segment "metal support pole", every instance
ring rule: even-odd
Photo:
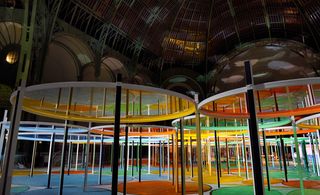
[[[212,168],[211,161],[212,163],[211,156],[211,144],[210,139],[207,139],[207,157],[208,161],[207,159],[208,163],[207,161],[209,173],[210,177],[212,173]]]
[[[218,144],[217,133],[218,132],[214,131],[215,141],[215,156],[216,166],[217,182],[218,188],[220,188],[220,173],[219,169],[220,171],[219,164],[219,157],[218,150],[219,152],[218,148]]]
[[[313,172],[316,173],[317,173],[316,159],[315,154],[313,139],[312,135],[310,134],[312,133],[308,133],[309,140],[309,144],[311,149],[312,155],[312,162]]]
[[[229,157],[229,151],[227,137],[225,140],[226,144],[225,142],[226,146],[226,159],[227,169],[227,173],[230,174],[230,170]]]
[[[159,177],[161,177],[162,169],[162,153],[161,148],[162,150],[161,145],[161,141],[159,141]]]
[[[111,185],[112,191],[112,195],[116,195],[118,191],[118,168],[119,150],[119,146],[120,126],[120,116],[121,112],[120,108],[121,104],[121,84],[118,83],[121,82],[121,74],[118,74],[117,77],[116,95],[115,104],[115,113],[114,132],[114,143],[112,167],[112,187]]]
[[[241,178],[241,169],[240,156],[240,152],[238,140],[238,135],[236,135],[237,141],[236,146],[237,160],[238,174]]]
[[[263,152],[265,156],[265,163],[266,171],[267,181],[268,187],[268,191],[270,191],[270,180],[269,175],[268,160],[267,148],[266,141],[265,131],[266,130],[262,129],[263,143]]]
[[[66,120],[65,122],[64,137],[62,149],[61,159],[60,172],[60,176],[59,191],[59,195],[62,195],[63,193],[64,176],[65,160],[66,147],[67,143],[69,127],[68,126],[68,121]],[[71,89],[70,91],[72,91]]]
[[[173,150],[174,158],[174,182],[175,192],[179,192],[179,179],[178,170],[179,172],[178,167],[178,130],[177,128],[175,133],[174,140],[174,152]]]
[[[132,173],[131,173],[133,178],[134,174],[134,141],[132,141],[131,154],[131,167]]]
[[[172,143],[172,183],[174,186],[175,182],[175,154],[176,156],[175,151],[175,145],[174,136],[172,133],[171,137]]]
[[[254,169],[253,168],[254,175],[253,173],[254,179],[254,190],[255,194],[263,195],[265,194],[264,187],[263,175],[262,170],[260,147],[259,140],[258,127],[256,115],[255,104],[253,85],[252,69],[251,65],[249,61],[245,61],[246,84],[247,86],[247,97],[246,95],[247,103],[247,107],[249,112],[250,118],[248,119],[249,125],[249,129],[251,153],[251,158]]]
[[[93,137],[93,149],[92,156],[93,154],[92,159],[92,174],[94,174],[95,164],[95,159],[96,153],[95,155],[96,151],[96,146],[95,137]]]
[[[196,110],[196,128],[197,146],[196,148],[197,152],[197,157],[198,175],[198,194],[203,195],[203,181],[202,164],[202,155],[201,146],[202,148],[201,139],[201,134],[200,119],[200,115],[198,110]],[[198,99],[197,97],[196,99]]]
[[[75,166],[75,170],[78,170],[78,163],[79,149],[79,143],[77,143],[76,146],[76,153]],[[79,141],[79,137],[78,135],[78,139]]]
[[[102,163],[103,151],[103,147],[104,137],[105,136],[101,135],[101,140],[100,149],[99,154],[100,152],[99,159],[99,171],[98,184],[101,185],[102,183]]]
[[[22,100],[20,100],[20,98],[22,99],[24,95],[24,87],[21,87],[21,89],[17,91],[17,93],[15,103],[12,110],[11,117],[10,129],[9,130],[5,148],[5,153],[3,157],[2,170],[0,186],[0,194],[1,194],[5,195],[10,194],[11,184],[13,169],[14,162],[16,150],[17,140],[19,130],[21,114],[22,110]]]
[[[0,158],[1,160],[3,156],[2,155],[5,137],[5,131],[6,133],[5,125],[7,121],[7,117],[8,111],[6,110],[5,109],[3,118],[2,122],[4,123],[0,124],[1,135],[0,133]]]
[[[53,158],[54,154],[55,140],[55,133],[53,133],[51,137],[49,153],[48,168],[48,178],[47,187],[49,190],[51,183],[51,178],[52,170]]]
[[[67,175],[70,175],[71,162],[72,158],[72,142],[70,142],[69,145],[68,151],[68,155],[67,170]]]
[[[87,137],[86,147],[85,150],[86,148],[85,153],[85,167],[84,182],[84,191],[88,190],[87,189],[88,172],[89,160],[90,144],[90,131],[89,132],[88,130]],[[90,130],[91,128],[91,122],[89,123],[89,127],[88,129]]]
[[[168,175],[168,180],[170,180],[170,147],[169,149],[170,145],[170,142],[169,144],[170,140],[168,139],[170,139],[168,135],[167,146],[167,170],[168,174],[167,177]]]
[[[248,165],[247,158],[246,147],[244,134],[242,134],[242,139],[243,143],[242,147],[243,151],[244,163],[246,178],[247,180],[248,178],[248,174],[249,176],[248,171]]]
[[[191,177],[193,178],[194,177],[193,162],[193,154],[192,150],[193,152],[192,141],[192,137],[190,137],[190,157],[191,171]]]
[[[126,195],[126,191],[127,177],[127,169],[128,163],[127,165],[128,155],[128,126],[126,126],[125,129],[125,139],[124,154],[124,159],[125,157],[124,162],[125,160],[124,169],[124,177],[123,181],[124,179],[123,184],[123,194]]]
[[[306,149],[306,143],[304,139],[301,144],[303,156],[304,158],[304,164],[307,171],[309,172],[308,159],[308,157]]]
[[[279,165],[281,172],[282,170],[282,162],[281,158],[282,154],[280,153],[282,153],[280,145],[280,144],[277,140],[277,146],[275,146],[279,149],[277,149],[278,153],[277,154],[279,161]]]
[[[151,139],[149,136],[148,141],[148,174],[151,174]],[[149,127],[148,130],[149,134],[151,130]],[[148,111],[150,107],[151,106],[148,106]]]
[[[82,168],[84,168],[85,162],[84,164],[85,158],[85,144],[82,144]]]
[[[275,166],[274,161],[275,155],[273,151],[273,146],[271,145],[270,147],[271,151],[272,163],[273,169]],[[293,155],[293,152],[292,153]],[[293,157],[293,159],[294,159],[294,158]]]
[[[303,176],[301,162],[299,147],[299,145],[297,135],[297,129],[294,116],[291,117],[293,130],[294,136],[294,141],[296,150],[297,160],[297,164],[299,173],[300,185],[300,189],[301,195],[304,195],[304,187]]]
[[[34,177],[33,176],[34,169],[36,156],[37,146],[37,141],[34,141],[33,147],[32,158],[30,172],[30,177]]]
[[[222,171],[221,160],[221,156],[220,143],[220,139],[218,136],[218,157],[219,169],[220,177],[222,177]]]
[[[123,144],[120,143],[120,169],[124,168],[123,167]]]
[[[142,137],[140,134],[139,141],[139,182],[141,182],[141,178],[142,164]],[[142,130],[140,126],[140,132],[141,134],[141,130]]]
[[[181,191],[182,195],[184,195],[186,192],[185,175],[185,161],[184,138],[184,128],[183,126],[184,120],[182,117],[180,120],[180,141],[181,145],[180,152],[181,170]]]
[[[319,129],[315,134],[314,132],[314,136],[315,140],[314,138],[315,146],[316,160],[317,164],[316,162],[317,170],[317,176],[320,176],[320,157],[319,153],[320,155],[319,146],[319,140],[320,138],[319,133]]]
[[[282,157],[283,161],[284,173],[285,177],[285,181],[288,182],[287,167],[285,153],[284,142],[282,136],[280,136],[280,144]]]
[[[111,144],[111,149],[110,154],[111,152],[110,159],[110,167],[111,173],[113,168],[112,167],[112,162],[114,150],[114,143]]]

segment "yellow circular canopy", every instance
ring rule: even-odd
[[[121,101],[121,123],[136,123],[153,122],[174,119],[191,114],[195,111],[195,103],[190,97],[171,91],[163,89],[145,86],[121,83],[95,82],[65,82],[61,83],[55,83],[36,85],[25,88],[23,99],[23,110],[35,114],[52,118],[66,120],[91,122],[114,123],[115,102],[116,86],[122,86]],[[12,104],[16,98],[17,91],[15,91],[10,98]]]

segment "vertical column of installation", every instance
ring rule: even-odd
[[[35,140],[33,145],[32,158],[30,170],[30,177],[33,177],[34,168],[35,164],[36,157],[37,147],[37,143],[36,139],[37,137],[35,134],[34,138],[35,136]]]
[[[55,141],[55,134],[54,132],[51,136],[51,138],[49,150],[50,150],[49,152],[48,167],[48,175],[47,188],[50,188],[51,182],[51,175],[52,171],[53,157],[54,153]]]
[[[141,132],[142,134],[142,129],[140,126],[139,130],[140,134],[139,139],[139,178],[138,176],[139,182],[141,182],[142,164],[142,139]],[[141,106],[141,103],[140,104]]]
[[[120,116],[121,112],[120,108],[121,102],[121,88],[122,90],[121,83],[121,74],[118,74],[117,77],[116,91],[115,110],[114,130],[114,145],[113,150],[112,169],[112,194],[115,195],[117,194],[118,188],[118,167],[119,149],[119,145],[120,125]]]
[[[198,177],[198,194],[202,195],[203,193],[203,179],[202,166],[202,162],[201,139],[201,134],[200,119],[200,115],[198,109],[198,102],[199,102],[198,98],[198,94],[196,94],[195,95],[196,113],[195,112],[196,118],[196,135],[197,145],[196,149],[197,157]]]
[[[64,129],[64,134],[62,150],[61,158],[60,173],[59,193],[61,195],[63,192],[64,174],[65,160],[65,158],[66,148],[68,136],[68,132],[69,128],[68,126],[68,122],[66,119]],[[71,105],[73,92],[73,88],[70,88],[69,90],[68,105],[67,103],[66,116],[70,115],[69,114],[69,110]]]
[[[124,159],[125,157],[124,162],[125,160],[124,167],[124,176],[123,181],[124,179],[123,186],[123,194],[126,195],[126,190],[127,176],[127,172],[128,162],[127,164],[128,158],[128,153],[129,155],[128,148],[128,127],[126,124],[125,131],[125,139],[124,154]]]
[[[90,134],[91,126],[91,122],[89,122],[89,126],[88,128],[86,144],[85,153],[85,168],[84,183],[84,191],[88,190],[87,189],[87,184],[89,163],[89,159],[90,145],[90,138],[91,138]]]
[[[267,148],[266,144],[266,140],[265,129],[262,129],[263,145],[263,151],[265,158],[265,164],[267,180],[268,187],[268,191],[270,191],[270,181],[269,176],[268,159]],[[260,94],[258,90],[257,92],[257,96],[259,112],[261,113],[262,111],[260,98]],[[260,119],[261,124],[263,124],[263,119]]]
[[[184,124],[184,120],[182,117],[180,120],[180,141],[181,145],[180,152],[181,170],[181,191],[182,195],[184,195],[186,193],[185,188],[186,187],[185,184],[185,160],[184,143],[184,126],[183,122]],[[181,104],[180,102],[180,106],[182,106]],[[181,103],[181,100],[180,101]]]
[[[0,138],[0,159],[2,159],[2,154],[4,143],[4,142],[6,131],[5,125],[7,121],[7,117],[8,111],[6,110],[5,109],[2,122],[4,123],[0,124],[1,133]]]
[[[0,183],[0,194],[10,194],[12,175],[17,142],[17,138],[19,129],[21,115],[22,109],[22,103],[24,95],[24,89],[26,85],[31,59],[31,55],[33,39],[33,35],[35,24],[35,19],[37,7],[37,0],[30,1],[26,0],[24,2],[24,15],[22,32],[21,45],[17,75],[16,86],[18,88],[15,101],[13,105],[10,119],[11,119],[10,129],[7,138],[6,147],[2,169],[2,173]],[[30,5],[32,2],[32,6]]]
[[[254,169],[253,168],[254,184],[254,191],[256,195],[261,195],[265,194],[264,190],[264,186],[262,170],[262,166],[260,157],[260,155],[261,157],[259,140],[258,127],[256,115],[255,104],[253,86],[254,85],[253,80],[252,73],[252,69],[251,65],[249,61],[245,61],[245,72],[246,76],[247,94],[246,98],[247,100],[247,106],[249,113],[249,120],[248,118],[249,126],[250,143],[251,151],[251,156]]]
[[[104,139],[103,130],[102,132],[100,140],[101,139],[100,147],[99,156],[99,169],[98,184],[101,185],[102,183],[102,165],[103,151],[103,147]]]

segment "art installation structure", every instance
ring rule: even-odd
[[[226,186],[241,184],[240,188],[254,183],[252,159],[257,158],[252,155],[245,95],[246,88],[237,89],[213,96],[199,103],[199,111],[203,114],[186,116],[195,112],[193,100],[176,93],[154,88],[137,86],[125,84],[99,83],[60,83],[32,86],[25,89],[23,109],[40,115],[68,121],[85,121],[89,123],[88,127],[72,125],[66,122],[62,124],[45,122],[20,122],[18,140],[34,141],[30,169],[25,174],[36,178],[40,171],[34,169],[38,142],[50,142],[47,168],[39,174],[48,174],[46,188],[51,188],[51,173],[60,173],[60,189],[62,194],[64,174],[84,174],[83,186],[84,190],[103,184],[104,174],[111,175],[116,171],[112,161],[118,154],[117,177],[121,182],[117,190],[126,193],[139,193],[139,186],[146,186],[158,185],[172,188],[173,192],[189,193],[210,190],[208,184],[215,186],[220,190],[229,190]],[[318,83],[317,79],[310,78],[268,83],[254,86],[257,105],[257,115],[259,131],[259,148],[262,152],[261,167],[264,171],[266,190],[276,194],[278,188],[274,185],[297,186],[303,192],[308,189],[303,187],[320,175],[319,141],[317,105]],[[120,107],[119,146],[117,155],[115,151],[115,125],[90,126],[93,121],[109,123],[114,120],[115,100],[116,85],[122,87]],[[52,169],[52,156],[62,144],[60,170]],[[5,120],[1,124],[2,128],[0,137],[3,144],[11,123]],[[169,119],[173,119],[172,127],[143,123]],[[95,183],[88,184],[88,178],[95,175]],[[201,146],[200,154],[197,148],[200,140]],[[191,189],[195,185],[204,187]],[[203,171],[198,173],[199,164]],[[14,103],[15,93],[11,96]],[[153,90],[159,90],[156,94]],[[197,128],[201,132],[200,137]],[[307,171],[307,176],[303,170]]]
[[[7,0],[0,3],[0,112],[6,110],[0,123],[0,195],[19,194],[77,194],[93,192],[97,194],[237,194],[286,194],[290,195],[320,194],[320,82],[319,78],[320,46],[320,0],[275,1],[215,1],[211,0],[185,1],[97,1],[91,0],[71,1]]]

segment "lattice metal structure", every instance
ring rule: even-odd
[[[277,38],[293,40],[303,43],[318,51],[320,47],[320,2],[316,0],[182,0],[176,1],[138,0],[106,0],[102,1],[88,0],[80,0],[62,1],[60,8],[57,12],[55,4],[48,0],[46,3],[50,13],[58,13],[58,20],[67,23],[92,38],[91,44],[100,56],[109,52],[116,52],[152,70],[166,70],[173,66],[178,66],[190,68],[202,74],[208,73],[219,58],[233,49],[243,47],[246,43],[268,38]],[[5,7],[21,8],[21,1],[7,0],[0,4]]]

